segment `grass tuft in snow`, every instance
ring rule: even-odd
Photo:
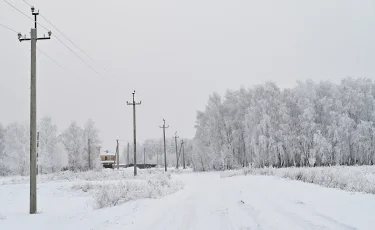
[[[326,187],[337,188],[348,191],[370,193],[375,195],[375,166],[336,166],[332,167],[315,167],[311,168],[307,167],[301,168],[246,168],[239,170],[222,172],[221,177],[229,177],[243,175],[264,175],[273,176],[317,184]]]

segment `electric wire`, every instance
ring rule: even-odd
[[[10,3],[8,1],[4,0],[2,0],[14,9],[29,19],[29,20],[34,21],[34,19],[26,14]],[[51,31],[43,25],[38,22],[36,22],[37,24],[48,31]]]
[[[40,16],[49,24],[58,32],[66,39],[76,48],[80,51],[92,61],[98,64],[95,60],[94,58],[93,58],[88,54],[74,42],[68,37],[58,28],[53,23],[52,25],[51,21],[46,18],[43,14],[39,14],[39,16]],[[25,0],[21,0],[25,3],[31,7],[33,6]],[[102,67],[105,71],[105,72],[109,73],[109,72],[106,68]]]
[[[101,74],[97,71],[90,65],[85,61],[75,52],[68,46],[59,38],[56,36],[54,37],[68,49],[79,59],[87,66],[91,69],[97,74],[100,76]]]
[[[41,49],[37,46],[36,49],[45,56],[61,68],[67,72],[69,72],[66,68],[59,63],[51,57]],[[15,33],[17,34],[19,33],[15,30],[11,28],[0,23],[0,27],[1,26],[9,30],[10,31]]]
[[[75,52],[68,46],[56,35],[54,37],[61,43],[71,52],[78,58],[87,66],[91,69],[97,74],[100,75],[100,73],[94,69],[94,68],[85,61]],[[34,19],[27,15],[10,3],[8,1],[4,0],[3,1],[5,2],[14,9],[16,10],[23,15],[29,19],[33,21],[34,21]],[[45,29],[49,31],[47,28],[38,22],[36,23]],[[26,4],[31,5],[28,2],[24,1]],[[44,16],[43,18],[45,18]]]
[[[4,28],[16,33],[17,34],[19,33],[15,30],[7,26],[0,23],[0,27],[1,26]]]

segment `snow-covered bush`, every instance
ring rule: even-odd
[[[85,183],[77,183],[72,186],[72,189],[76,190],[80,190],[84,192],[88,192],[90,190],[94,188],[94,187],[93,183],[87,182],[83,182]]]
[[[344,190],[356,192],[362,192],[375,194],[375,166],[337,166],[333,167],[309,167],[297,168],[293,167],[289,168],[246,168],[239,170],[222,172],[221,177],[227,177],[243,175],[268,175],[311,183],[317,184],[325,187],[338,188]]]
[[[132,168],[124,168],[126,169],[115,170],[109,169],[105,169],[93,171],[75,172],[70,171],[66,171],[55,173],[38,175],[38,183],[46,183],[52,181],[78,181],[82,180],[87,181],[101,181],[118,180],[129,179],[134,178]],[[0,184],[23,184],[29,182],[29,176],[14,176],[10,177],[0,177]],[[157,177],[160,172],[164,174],[163,170],[154,169],[140,170],[139,168],[137,178],[140,179],[146,179],[152,177]],[[170,172],[166,172],[166,176],[171,177]]]
[[[161,172],[153,173],[149,171],[145,171],[143,176],[124,179],[125,180],[100,181],[80,182],[72,186],[72,189],[76,190],[80,190],[84,192],[90,192],[93,197],[96,208],[100,208],[117,205],[127,201],[146,198],[159,198],[175,192],[182,189],[183,185],[181,182],[172,180],[170,174]]]

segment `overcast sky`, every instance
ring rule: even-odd
[[[142,100],[142,105],[137,107],[137,135],[139,140],[161,137],[162,131],[159,127],[164,117],[170,126],[166,137],[171,137],[176,130],[181,137],[194,137],[196,111],[204,109],[209,95],[215,91],[223,93],[228,89],[237,89],[242,86],[247,87],[273,80],[282,88],[294,86],[297,80],[312,79],[316,81],[327,80],[338,82],[345,76],[375,78],[375,1],[316,0],[312,1],[290,0],[186,0],[182,1],[170,0],[67,0],[61,1],[27,0],[60,30],[96,61],[91,61],[78,51],[79,55],[90,63],[102,75],[98,75],[85,65],[55,38],[37,43],[40,48],[68,70],[64,70],[41,54],[37,57],[38,99],[38,117],[51,116],[61,132],[74,120],[83,125],[88,118],[92,118],[100,130],[104,149],[115,150],[115,139],[132,140],[132,108],[125,103],[132,100],[132,90],[136,90],[136,101]],[[28,121],[29,115],[30,59],[30,43],[19,43],[16,34],[0,27],[0,122],[5,125],[14,121]],[[0,0],[0,23],[28,35],[33,22]],[[30,7],[21,0],[7,0],[21,10],[30,16]],[[52,30],[60,39],[64,38],[39,16],[39,22]],[[37,33],[42,36],[45,30],[40,28]],[[74,48],[69,42],[64,40],[67,45]]]

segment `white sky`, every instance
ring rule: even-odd
[[[170,126],[166,137],[171,137],[176,130],[183,137],[193,137],[196,111],[204,109],[209,95],[214,91],[224,93],[226,89],[237,89],[241,86],[249,87],[270,80],[275,82],[281,87],[293,87],[296,81],[305,79],[338,81],[345,76],[374,78],[375,68],[375,2],[371,0],[354,1],[350,0],[317,0],[313,1],[289,0],[186,0],[182,1],[168,0],[100,0],[67,0],[61,1],[29,0],[41,13],[98,62],[91,63],[102,75],[97,75],[54,38],[38,42],[39,47],[67,69],[68,73],[40,54],[37,65],[38,89],[38,117],[51,116],[61,132],[74,120],[83,125],[88,118],[92,118],[100,130],[104,149],[115,150],[115,139],[132,140],[132,107],[125,104],[127,100],[131,101],[133,89],[137,90],[136,101],[142,100],[142,105],[137,107],[137,135],[139,141],[149,138],[161,137],[162,131],[159,127],[164,117]],[[0,123],[7,124],[14,121],[27,121],[29,117],[29,84],[30,60],[29,43],[19,43],[16,35],[0,26]],[[29,33],[32,22],[0,0],[0,23],[23,33]],[[21,10],[30,16],[30,8],[21,0],[7,0]],[[51,28],[40,16],[39,23]],[[46,31],[40,28],[37,33],[41,36]],[[59,38],[63,38],[56,30],[51,29]],[[104,72],[103,67],[112,73]]]

